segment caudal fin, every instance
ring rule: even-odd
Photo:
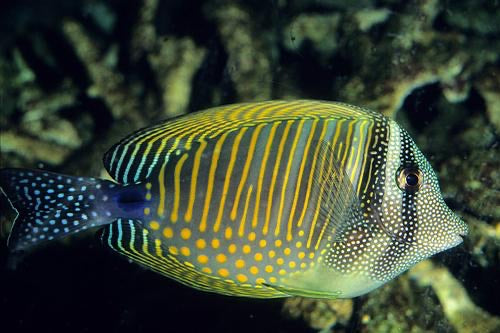
[[[107,209],[109,196],[116,184],[108,181],[91,178],[69,176],[40,170],[18,169],[0,169],[0,188],[18,214],[14,222],[8,241],[8,247],[16,251],[22,250],[35,245],[81,231],[91,227],[110,223],[114,218],[112,209]]]

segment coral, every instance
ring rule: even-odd
[[[420,286],[431,286],[439,300],[446,316],[458,333],[479,332],[498,332],[500,329],[500,317],[493,316],[475,305],[470,299],[460,282],[453,277],[446,268],[441,267],[437,267],[429,261],[424,261],[413,268],[410,272],[410,276],[417,281]]]
[[[283,312],[288,316],[296,319],[301,318],[307,322],[312,328],[326,331],[336,325],[346,325],[350,319],[353,311],[353,301],[349,299],[329,300],[323,300],[307,299],[298,297],[294,297],[286,300],[283,306]]]
[[[358,331],[363,332],[430,332],[434,331],[445,332],[454,332],[451,324],[444,314],[439,302],[432,289],[415,284],[408,274],[404,274],[395,280],[372,292],[362,302],[359,312],[360,324]]]
[[[443,19],[451,26],[466,31],[471,31],[480,34],[494,34],[500,32],[500,24],[498,18],[500,14],[500,11],[498,7],[495,3],[487,0],[467,0],[465,1],[451,1],[447,2],[448,7],[445,10]]]
[[[489,268],[500,267],[500,252],[498,249],[500,246],[500,221],[498,218],[491,224],[485,222],[470,215],[466,215],[465,218],[467,220],[470,230],[469,235],[465,241],[467,253],[469,253],[475,261],[483,268]]]
[[[356,35],[356,30],[350,31],[349,37],[355,40],[340,44],[354,47],[345,47],[345,53],[356,54],[354,61],[360,68],[355,76],[343,84],[335,87],[339,92],[339,97],[344,100],[369,106],[382,112],[387,115],[394,115],[401,107],[405,98],[418,88],[433,83],[440,83],[444,88],[446,97],[453,102],[460,102],[468,96],[467,81],[481,71],[485,64],[492,63],[497,59],[498,47],[489,43],[486,39],[478,40],[476,45],[484,51],[479,54],[467,46],[468,40],[461,34],[435,32],[432,24],[440,10],[438,2],[433,0],[412,2],[404,10],[396,15],[389,15],[385,32],[393,41],[381,44],[374,40],[367,39],[363,34]],[[383,72],[373,71],[373,68],[384,68]]]
[[[77,54],[83,63],[92,82],[92,84],[87,90],[88,95],[94,97],[101,97],[106,103],[114,117],[119,118],[124,114],[131,115],[138,109],[139,102],[125,85],[123,76],[114,69],[116,65],[116,54],[117,50],[114,47],[109,49],[109,54],[102,55],[96,45],[87,34],[81,25],[75,21],[69,20],[64,22],[63,29],[65,34],[74,47]]]
[[[326,15],[310,15],[306,14],[297,16],[284,30],[283,34],[284,46],[291,50],[299,49],[306,40],[312,43],[317,52],[323,55],[329,55],[336,50],[338,44],[336,36],[338,26],[340,22],[341,15],[337,13]]]
[[[489,66],[484,68],[475,83],[475,85],[484,99],[486,106],[486,111],[490,121],[495,127],[497,133],[500,133],[500,68],[493,66]]]
[[[204,58],[205,50],[196,46],[192,40],[187,38],[181,39],[165,39],[158,42],[159,51],[150,53],[148,57],[152,68],[155,72],[159,85],[163,91],[163,109],[167,117],[173,117],[185,113],[191,96],[192,79],[194,75],[199,68]]]
[[[462,158],[458,157],[454,157],[444,164],[442,169],[443,179],[450,179],[460,174],[461,181],[457,182],[448,181],[446,187],[446,192],[452,194],[456,201],[460,202],[477,216],[483,216],[496,220],[500,220],[500,197],[498,193],[500,186],[500,171],[498,167],[500,164],[500,155],[497,149],[487,149],[481,150],[477,149],[469,152],[468,157],[468,163],[464,163]]]
[[[206,11],[216,22],[220,35],[222,41],[228,54],[228,59],[226,67],[229,75],[234,83],[240,101],[251,101],[266,100],[271,97],[271,64],[269,51],[273,48],[266,44],[266,38],[259,38],[264,36],[257,34],[257,27],[249,14],[241,6],[234,2],[230,1],[224,1],[206,9]]]

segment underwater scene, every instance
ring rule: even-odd
[[[500,2],[495,0],[269,0],[136,0],[42,1],[5,1],[0,4],[0,310],[1,332],[268,332],[272,333],[413,332],[500,332]]]

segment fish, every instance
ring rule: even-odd
[[[436,174],[409,134],[394,121],[374,111],[344,103],[308,100],[275,100],[222,106],[188,114],[134,132],[117,143],[106,152],[103,159],[104,166],[113,180],[67,175],[41,170],[6,168],[0,170],[0,187],[17,213],[8,241],[9,248],[15,253],[88,229],[98,228],[103,245],[147,268],[193,288],[226,295],[259,298],[296,296],[320,298],[351,298],[365,294],[390,281],[423,259],[461,244],[468,231],[467,225],[444,203]]]

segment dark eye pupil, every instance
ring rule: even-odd
[[[412,173],[413,174],[408,174],[406,177],[406,184],[409,186],[416,186],[418,183],[418,177],[417,175]]]

